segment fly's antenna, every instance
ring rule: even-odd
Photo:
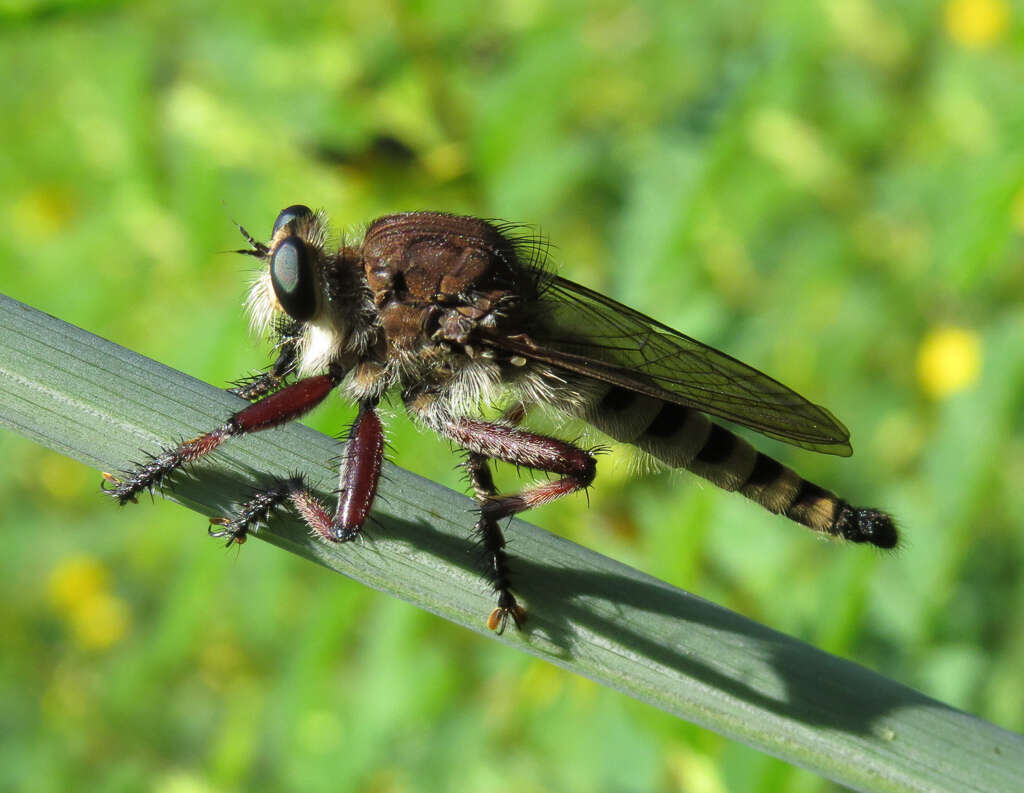
[[[259,258],[265,258],[269,252],[268,246],[254,238],[241,224],[236,221],[229,215],[230,222],[237,227],[243,237],[249,244],[252,248],[234,250],[230,252],[253,256]],[[227,215],[226,204],[222,201],[222,207]]]
[[[240,224],[233,220],[231,221],[239,230],[244,239],[250,244],[251,249],[239,249],[232,252],[253,256],[259,258],[265,258],[269,252],[269,248],[263,243],[257,240]]]

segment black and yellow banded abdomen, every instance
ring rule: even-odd
[[[605,392],[586,407],[582,415],[589,423],[616,440],[633,445],[673,468],[685,468],[725,490],[738,492],[776,514],[781,514],[813,530],[857,542],[867,542],[883,548],[893,548],[897,543],[897,533],[891,517],[879,510],[853,507],[833,493],[801,477],[789,467],[758,451],[747,441],[692,408],[655,399],[615,386],[609,386]]]

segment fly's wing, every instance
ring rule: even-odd
[[[852,454],[848,431],[827,409],[814,404],[777,381],[735,359],[596,292],[562,278],[545,273],[539,299],[543,325],[530,334],[488,338],[487,343],[522,356],[668,402],[679,404],[749,427],[765,435],[810,450],[844,456]]]

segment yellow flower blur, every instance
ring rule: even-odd
[[[974,384],[979,377],[981,362],[981,347],[980,340],[975,332],[961,328],[950,327],[934,329],[927,334],[920,346],[917,359],[917,377],[924,392],[934,398],[943,398],[965,389]]]
[[[96,559],[86,556],[74,556],[60,562],[49,576],[49,593],[51,601],[58,610],[65,612],[73,609],[81,602],[105,593],[108,587],[108,575],[106,570]]]
[[[105,649],[120,640],[127,631],[130,623],[130,611],[126,602],[109,592],[109,575],[105,567],[96,559],[88,556],[75,556],[60,562],[49,577],[49,593],[51,602],[68,624],[75,639],[80,646],[87,649]]]
[[[122,599],[110,594],[101,594],[84,601],[70,613],[70,622],[74,636],[80,646],[89,649],[104,649],[114,644],[124,636],[129,626],[129,614],[127,605]]]
[[[970,49],[982,49],[995,43],[1004,35],[1009,26],[1010,16],[1010,9],[1006,0],[948,0],[945,9],[945,26],[948,34],[957,43]]]

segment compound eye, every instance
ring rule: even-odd
[[[316,312],[317,305],[315,277],[308,249],[302,239],[296,236],[290,236],[283,240],[274,250],[270,264],[272,286],[279,302],[289,316],[298,321],[309,320]]]
[[[314,213],[308,206],[302,205],[292,205],[282,210],[279,214],[273,226],[272,237],[282,228],[286,225],[296,220],[303,218],[311,218]]]

